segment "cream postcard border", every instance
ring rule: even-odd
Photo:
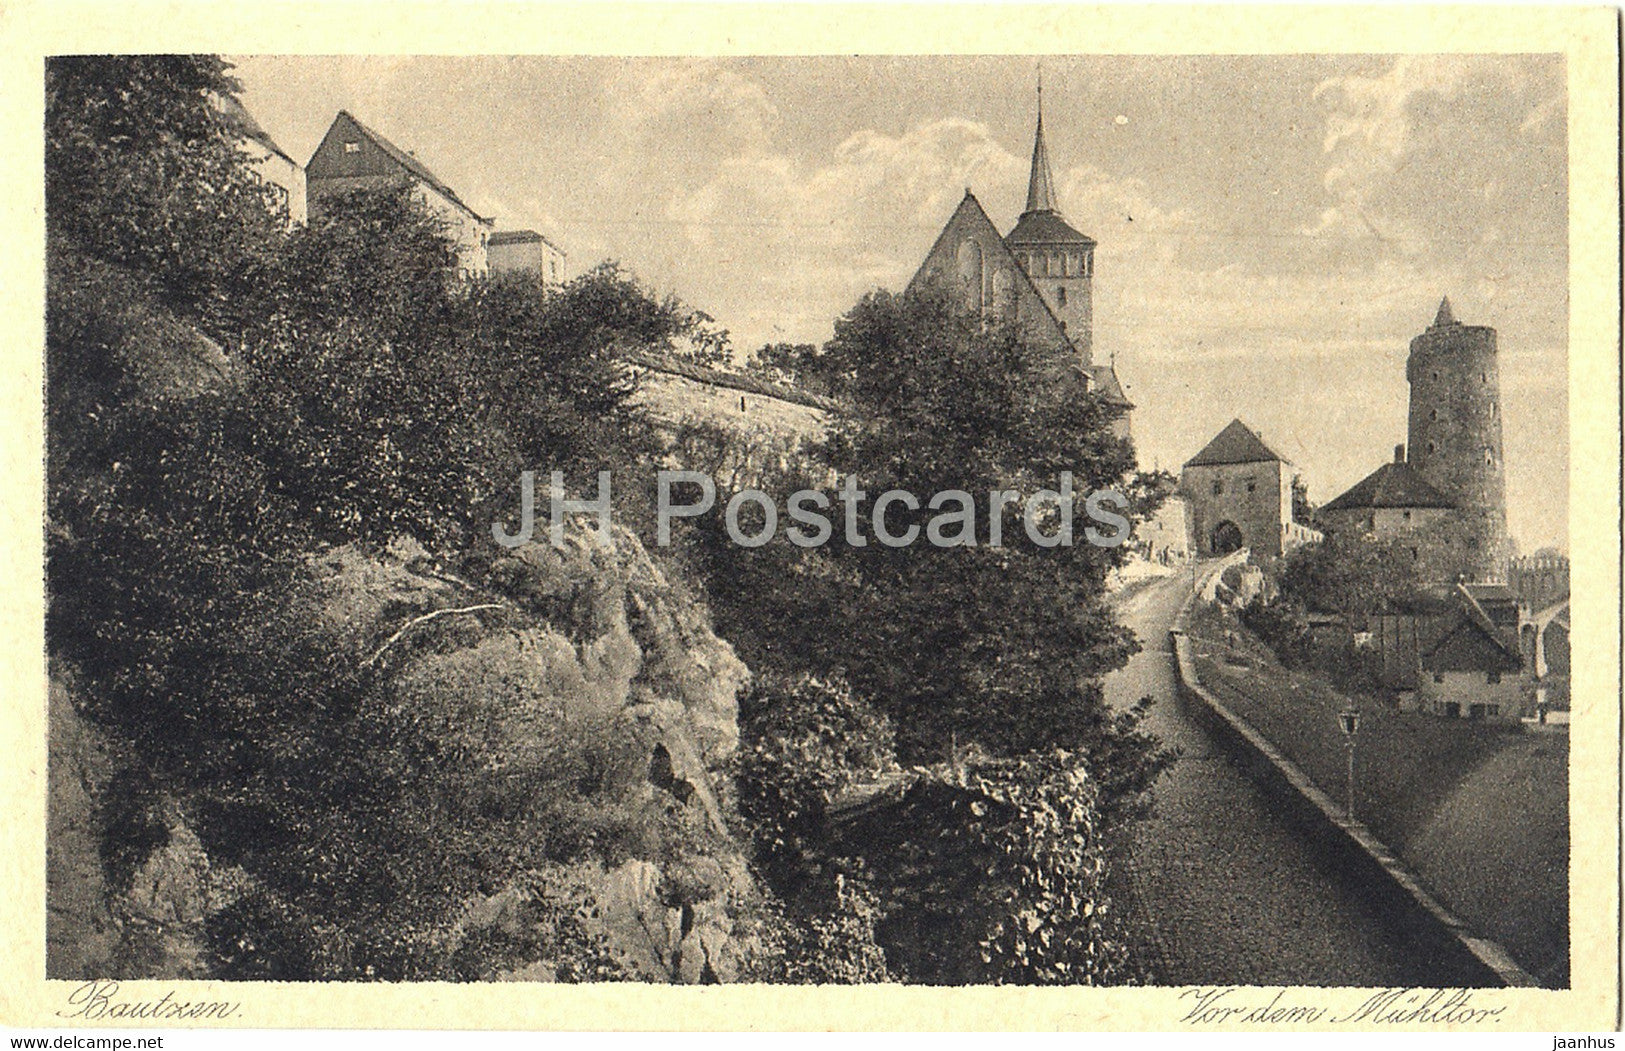
[[[1618,12],[1612,8],[1477,6],[1172,6],[617,4],[345,3],[30,3],[0,5],[0,223],[7,249],[0,261],[0,313],[7,336],[1,385],[7,435],[0,456],[6,489],[0,523],[0,670],[8,692],[0,724],[0,828],[0,1025],[75,1028],[132,1024],[62,1018],[76,982],[44,980],[46,747],[42,593],[43,449],[43,57],[49,54],[119,52],[466,54],[824,54],[1563,53],[1568,77],[1570,242],[1570,518],[1575,652],[1571,738],[1571,990],[1475,990],[1473,1004],[1505,1009],[1478,1028],[1501,1032],[1617,1029],[1620,994],[1620,371]],[[429,1029],[867,1029],[1178,1030],[1191,1002],[1176,988],[726,987],[124,982],[120,999],[230,1000],[242,1005],[222,1026]],[[1329,1006],[1332,1019],[1355,1011],[1372,990],[1288,988],[1282,1004]],[[1311,1029],[1384,1029],[1365,1022],[1297,1027]]]

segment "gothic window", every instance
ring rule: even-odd
[[[1015,281],[1009,268],[999,267],[993,273],[993,303],[994,309],[1007,315],[1014,315],[1016,303],[1016,288]]]
[[[1431,372],[1431,380],[1436,382],[1439,378],[1439,374],[1436,370]]]
[[[973,240],[966,240],[960,244],[957,253],[957,260],[959,276],[965,292],[968,306],[979,313],[983,308],[983,257],[981,247]]]

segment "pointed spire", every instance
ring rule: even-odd
[[[1433,326],[1437,328],[1458,323],[1453,315],[1450,303],[1446,295],[1441,301]]]
[[[1044,140],[1042,118],[1042,82],[1040,70],[1038,85],[1038,115],[1028,195],[1024,214],[1035,212],[1056,212],[1055,194],[1048,155]]]

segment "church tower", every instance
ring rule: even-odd
[[[1059,213],[1043,129],[1042,82],[1038,87],[1038,115],[1026,206],[1014,229],[1005,237],[1005,242],[1081,356],[1080,365],[1092,364],[1092,282],[1095,241],[1071,227]]]
[[[1451,547],[1463,574],[1479,581],[1504,579],[1508,553],[1502,432],[1496,329],[1465,325],[1455,320],[1447,297],[1442,301],[1432,326],[1411,341],[1406,373],[1410,388],[1408,462],[1428,482],[1456,505],[1455,528],[1439,539]]]

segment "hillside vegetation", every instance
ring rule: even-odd
[[[241,157],[209,96],[235,92],[226,64],[209,56],[54,58],[47,67],[47,644],[51,660],[50,975],[267,979],[1089,982],[1132,980],[1135,969],[1102,888],[1114,830],[1167,761],[1131,716],[1110,715],[1096,685],[1134,646],[1102,601],[1114,554],[1097,548],[739,548],[696,519],[669,552],[648,549],[655,464],[672,459],[703,470],[701,449],[751,464],[729,441],[669,446],[639,406],[634,362],[717,346],[710,321],[605,263],[555,290],[517,282],[458,282],[445,232],[409,189],[355,192],[291,231]],[[1083,487],[1122,484],[1132,458],[1091,401],[1056,379],[1015,328],[982,325],[940,299],[873,294],[851,311],[813,367],[844,406],[828,442],[774,468],[786,483],[860,469],[876,488],[1038,488],[1069,468]],[[575,484],[612,471],[617,525],[606,540],[572,517],[560,545],[498,546],[491,523],[511,521],[520,471],[559,469]],[[850,836],[850,799],[876,834]]]

